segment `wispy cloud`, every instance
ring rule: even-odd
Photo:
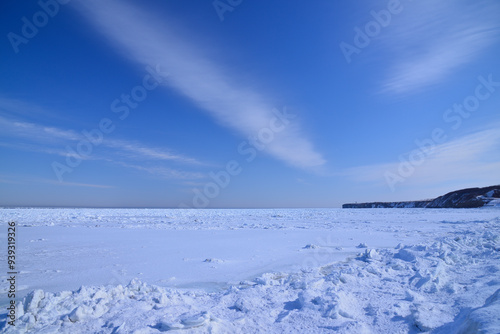
[[[126,168],[130,168],[149,173],[153,175],[158,176],[165,179],[175,179],[190,180],[201,179],[206,178],[206,174],[195,172],[183,171],[167,168],[166,167],[152,166],[152,167],[121,162],[115,162],[116,163]]]
[[[43,183],[60,186],[77,187],[81,187],[98,188],[105,189],[114,188],[114,186],[107,185],[91,184],[85,183],[65,182],[60,182],[55,180],[39,179],[38,182]]]
[[[82,138],[76,132],[69,130],[63,130],[52,127],[41,126],[35,123],[29,122],[22,120],[4,117],[0,116],[0,129],[2,130],[2,134],[17,137],[28,138],[34,141],[49,142],[60,141],[61,139],[70,140],[75,140]]]
[[[394,19],[390,30],[381,39],[385,42],[383,47],[391,51],[391,58],[396,60],[389,69],[388,76],[382,84],[382,92],[399,94],[410,93],[442,82],[461,66],[472,61],[494,42],[498,39],[500,28],[498,17],[500,13],[500,4],[495,1],[480,1],[470,2],[445,0],[441,1],[423,0],[406,3],[405,10],[398,19]]]
[[[121,52],[125,56],[140,64],[154,66],[160,64],[168,74],[168,85],[190,99],[213,116],[220,123],[239,132],[245,136],[255,135],[263,128],[268,127],[273,115],[272,111],[274,106],[269,102],[269,98],[256,89],[244,87],[239,82],[237,76],[202,55],[202,50],[187,42],[186,36],[180,37],[178,30],[172,28],[164,17],[160,19],[151,13],[147,13],[129,3],[114,1],[80,1],[76,3],[81,11]],[[309,168],[322,165],[326,162],[296,125],[288,127],[276,135],[274,139],[266,148],[268,153],[292,165],[304,168]]]
[[[68,182],[61,182],[51,179],[40,178],[30,177],[15,175],[17,176],[9,175],[0,175],[0,183],[12,184],[25,185],[30,185],[38,183],[56,185],[54,186],[75,187],[79,187],[100,188],[105,189],[114,188],[114,186],[97,184],[82,183]]]
[[[109,147],[118,149],[124,152],[123,154],[133,158],[144,158],[156,160],[162,160],[178,162],[198,165],[202,165],[202,163],[196,159],[173,153],[163,149],[147,147],[138,143],[128,141],[118,140],[107,140],[105,145]]]
[[[25,116],[54,116],[49,112],[45,110],[37,105],[33,104],[17,99],[8,98],[0,95],[0,112],[5,114],[5,113],[13,115],[17,114]]]
[[[127,163],[123,162],[121,166],[142,170],[158,176],[162,178],[174,178],[185,179],[191,177],[195,179],[201,178],[198,173],[184,171],[162,167],[140,167],[129,163],[136,161],[153,161],[175,163],[202,166],[204,164],[196,159],[179,154],[173,153],[167,149],[155,147],[150,147],[133,141],[119,140],[104,138],[99,146],[100,147],[107,150],[105,155],[96,153],[86,156],[78,156],[83,160],[102,160],[114,162],[125,160]],[[84,136],[76,131],[16,120],[0,116],[0,135],[25,140],[13,143],[12,140],[0,143],[0,146],[13,149],[52,155],[57,155],[63,157],[74,154],[65,149],[66,145],[74,147],[77,142],[81,140],[86,140]]]
[[[57,155],[63,157],[68,156],[68,152],[62,148],[58,148],[45,146],[40,145],[40,143],[18,143],[4,142],[0,142],[0,147],[3,147],[14,150],[45,154],[53,155]],[[91,157],[82,157],[83,160],[90,160]]]
[[[500,133],[496,127],[484,130],[435,146],[432,152],[427,156],[422,164],[414,166],[414,171],[411,176],[406,177],[399,187],[426,186],[441,184],[452,181],[456,184],[498,184],[500,179]],[[346,170],[343,174],[358,182],[368,184],[374,184],[386,187],[385,172],[397,173],[401,163],[395,156],[395,161],[391,162],[355,167]],[[401,155],[407,162],[409,153]]]

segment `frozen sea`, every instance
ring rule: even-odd
[[[368,333],[500,333],[500,208],[461,209],[83,209],[0,209],[0,256],[2,285],[0,326],[5,333]],[[8,305],[7,230],[11,221],[16,222],[16,326],[7,324],[6,309]]]

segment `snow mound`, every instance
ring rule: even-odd
[[[500,333],[500,322],[492,322],[491,319],[498,319],[500,315],[500,289],[498,289],[492,296],[487,299],[484,305],[472,310],[465,319],[459,330],[462,333],[471,333],[493,334]]]
[[[320,246],[313,244],[307,244],[307,245],[302,248],[305,249],[316,249],[320,248]]]
[[[221,259],[213,258],[207,258],[202,262],[209,263],[224,263],[225,261]]]
[[[163,288],[134,279],[128,285],[85,287],[73,292],[50,293],[39,290],[32,291],[18,306],[18,319],[15,327],[4,325],[3,333],[53,332],[64,333],[157,333],[168,332],[197,333],[330,333],[396,333],[419,332],[500,333],[500,274],[499,227],[497,223],[455,232],[425,244],[401,245],[394,249],[365,249],[363,253],[344,262],[334,262],[328,265],[293,273],[267,273],[257,278],[218,292]]]

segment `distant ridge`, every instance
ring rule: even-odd
[[[500,207],[500,185],[499,185],[480,188],[470,188],[454,191],[430,200],[399,202],[380,202],[358,203],[351,203],[343,204],[341,208],[476,208],[486,206],[496,206]]]

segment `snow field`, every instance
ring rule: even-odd
[[[34,288],[18,306],[16,329],[4,327],[3,332],[72,333],[312,333],[500,333],[500,219],[498,210],[461,210],[461,220],[454,216],[456,211],[387,209],[379,213],[375,210],[354,213],[358,217],[343,218],[341,212],[327,210],[314,212],[309,226],[299,218],[289,217],[277,230],[285,229],[296,241],[280,253],[299,255],[295,262],[290,258],[265,264],[268,268],[278,265],[286,270],[273,270],[219,289],[179,289],[135,279],[126,284],[84,286],[74,291],[45,291]],[[219,266],[230,264],[226,248],[216,256],[199,256],[197,263]],[[256,246],[270,249],[283,247],[287,239],[279,239],[277,233]],[[254,244],[257,236],[270,232],[263,220],[257,227],[240,232],[256,232],[249,242]],[[344,220],[328,226],[318,216],[325,217],[325,212]],[[244,277],[250,274],[243,269],[250,263],[244,263],[236,267]],[[323,239],[318,233],[306,234],[323,225]],[[227,230],[236,224],[232,216],[225,224]],[[333,237],[325,237],[330,230],[336,232]],[[200,254],[210,253],[209,249],[199,249]],[[272,240],[282,240],[271,248]],[[298,237],[293,232],[303,233],[304,239]],[[70,226],[69,231],[79,229],[75,226]],[[136,231],[137,225],[126,231]],[[419,220],[419,225],[410,225]]]

